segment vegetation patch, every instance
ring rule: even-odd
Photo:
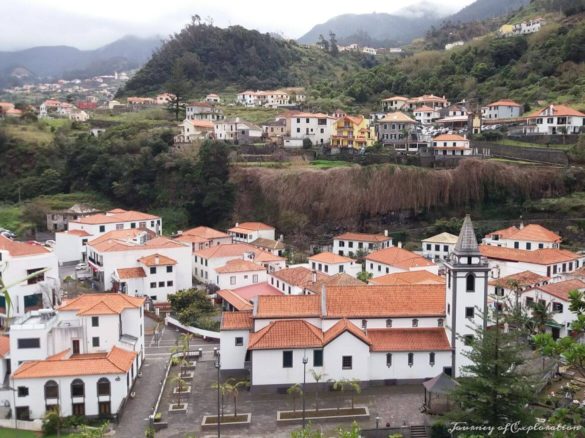
[[[346,417],[369,416],[369,410],[365,407],[355,407],[353,408],[328,408],[316,410],[305,410],[305,418],[315,419],[326,418]],[[302,420],[303,416],[303,412],[298,410],[296,411],[278,411],[277,418],[279,420]]]

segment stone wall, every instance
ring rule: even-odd
[[[503,158],[552,164],[563,165],[568,165],[569,161],[566,152],[561,150],[543,147],[517,146],[504,145],[492,142],[486,142],[472,141],[471,146],[480,150],[489,150],[490,156],[498,158]]]

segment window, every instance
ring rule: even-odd
[[[434,352],[430,352],[429,355],[429,364],[432,366],[436,365],[435,364],[435,354]]]
[[[435,247],[435,251],[440,251],[440,245],[436,244]]]
[[[45,277],[43,273],[28,279],[27,282],[28,285],[35,284],[44,281]],[[44,269],[45,268],[37,268],[35,269],[31,269],[27,270],[27,276],[33,275],[34,274]]]
[[[540,243],[539,242],[538,247],[539,249],[543,249],[544,248],[544,244]]]
[[[29,388],[24,386],[18,386],[17,389],[18,397],[25,397],[29,395]]]
[[[236,283],[236,278],[235,276],[231,276],[230,279],[230,285],[235,285]]]
[[[519,242],[514,242],[514,247],[515,249],[519,249]]]
[[[17,344],[19,349],[33,349],[40,348],[40,338],[22,338],[18,339]]]
[[[19,407],[21,406],[17,407],[16,408],[16,417],[18,420],[22,420],[29,421],[30,419],[30,411],[28,406]]]
[[[253,274],[252,279],[252,283],[258,283],[258,274]]]
[[[361,323],[362,329],[367,329],[367,321],[366,319],[362,319]]]
[[[100,345],[100,338],[98,337],[92,337],[92,346],[95,347],[99,347]]]
[[[465,317],[468,318],[473,318],[474,316],[474,307],[466,307],[465,310]]]
[[[339,247],[345,247],[345,241],[339,241]]]
[[[313,366],[316,367],[322,367],[323,365],[323,350],[313,350]]]
[[[392,319],[386,319],[386,326],[387,328],[391,328],[392,326]]]
[[[469,292],[474,292],[475,290],[475,275],[471,274],[468,274],[466,278],[466,291]]]
[[[150,288],[156,288],[156,282],[151,282],[150,284]]]
[[[345,266],[341,265],[339,267],[339,273],[343,273],[344,271],[344,267]]]
[[[173,266],[167,266],[166,268],[166,272],[168,273],[172,273],[173,271]]]
[[[292,368],[293,364],[293,351],[283,351],[283,368]]]
[[[75,379],[71,384],[71,397],[83,397],[84,395],[84,383],[83,381],[79,379]]]
[[[444,325],[444,320],[443,318],[439,318],[437,321],[437,326],[439,327],[443,327]]]
[[[72,406],[72,411],[73,415],[78,416],[85,416],[85,407],[84,403],[73,403]]]
[[[236,337],[235,340],[235,346],[243,346],[243,337]]]
[[[414,362],[414,353],[408,353],[408,364],[411,368],[413,366]]]
[[[105,378],[100,378],[97,383],[97,392],[98,396],[110,396],[111,394],[111,387],[109,379]]]
[[[418,319],[413,319],[412,322],[412,327],[418,327]]]
[[[92,320],[91,318],[92,323],[92,327],[99,327],[99,317],[95,316],[92,316]]]
[[[173,285],[173,281],[167,281],[166,283],[167,287],[172,287]]]
[[[505,296],[504,295],[504,288],[502,287],[496,287],[495,290],[495,295],[501,297]]]
[[[554,302],[552,304],[552,309],[554,313],[562,313],[563,311],[563,305],[562,303]]]
[[[131,229],[137,228],[136,227],[136,223],[133,222],[129,225],[131,225]]]
[[[45,399],[49,399],[58,398],[58,384],[54,380],[50,380],[45,383],[44,387],[44,391]]]
[[[531,297],[526,297],[526,302],[525,300],[526,307],[533,307],[534,303],[534,299]]]
[[[443,252],[447,252],[449,251],[448,246],[449,245],[443,245]]]
[[[150,274],[156,274],[157,268],[155,267],[150,267]]]
[[[351,248],[353,248],[353,242],[351,241],[348,242],[348,247]]]
[[[105,227],[104,225],[100,225],[99,229],[99,233],[100,231],[101,233],[105,232]]]
[[[163,287],[165,286],[165,282],[163,281],[159,281],[158,283],[158,287]]]
[[[532,243],[528,242],[526,244],[526,250],[531,250],[531,244]]]
[[[386,356],[386,365],[387,367],[391,367],[392,365],[392,353],[387,353]]]
[[[352,369],[352,356],[342,356],[342,369]]]

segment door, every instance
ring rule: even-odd
[[[557,340],[560,336],[560,329],[557,327],[553,327],[551,328],[552,332],[552,336],[554,340]]]
[[[102,416],[109,416],[111,413],[111,405],[109,401],[107,402],[99,402],[99,415]]]
[[[80,345],[79,340],[73,340],[72,342],[72,346],[73,354],[80,354]]]

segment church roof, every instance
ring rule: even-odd
[[[456,244],[454,250],[457,253],[479,254],[479,248],[470,215],[466,215]]]

